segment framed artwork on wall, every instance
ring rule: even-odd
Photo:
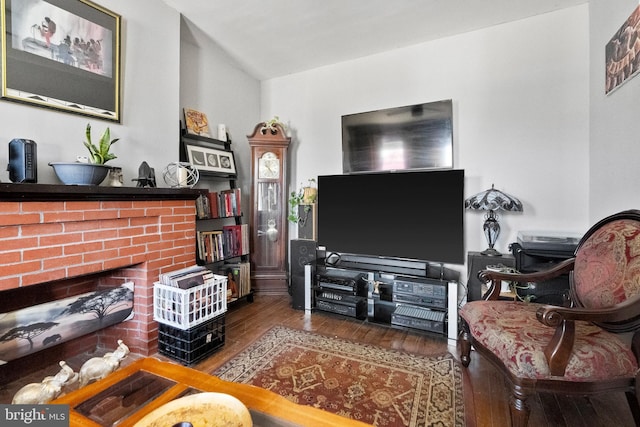
[[[640,71],[640,6],[637,6],[625,22],[616,32],[607,44],[605,48],[605,72],[606,76],[605,85],[605,94],[608,94],[633,77]]]
[[[207,137],[211,137],[209,129],[208,120],[206,114],[199,111],[193,109],[185,108],[184,113],[186,129],[187,133],[194,135],[198,135]]]
[[[1,95],[3,99],[117,122],[121,122],[120,99],[120,41],[121,16],[87,0],[2,0],[2,86]]]
[[[185,144],[187,155],[190,164],[197,168],[201,172],[213,172],[229,176],[233,176],[237,175],[234,156],[233,152],[229,150],[210,148],[197,145]]]

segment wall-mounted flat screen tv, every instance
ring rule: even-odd
[[[353,173],[396,170],[429,169],[453,168],[453,117],[451,100],[439,101],[347,115],[342,116],[342,139],[343,173]]]
[[[464,242],[464,171],[455,169],[445,170],[389,172],[318,176],[318,245],[323,246],[330,252],[419,260],[444,263],[463,264],[465,259]]]

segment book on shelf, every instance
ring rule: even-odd
[[[241,216],[242,212],[241,207],[241,192],[240,188],[232,188],[234,189],[224,190],[217,192],[209,192],[208,195],[210,210],[210,218],[217,218],[237,216]]]
[[[227,257],[235,257],[248,254],[248,224],[238,224],[236,225],[228,225],[223,227],[223,233],[225,237],[226,249],[225,253]]]
[[[203,261],[208,263],[220,261],[231,258],[249,254],[249,229],[248,224],[239,224],[235,225],[224,225],[221,230],[201,231],[197,231],[197,240],[198,258]]]
[[[224,259],[223,246],[223,234],[222,230],[213,230],[209,231],[197,231],[197,240],[198,258],[203,261],[208,263],[212,262],[216,262]]]
[[[211,218],[211,210],[210,201],[209,197],[205,194],[201,194],[196,200],[196,214],[198,219],[204,219]]]
[[[215,192],[208,192],[207,194],[207,198],[209,202],[210,211],[209,212],[209,218],[214,218],[219,217],[218,198],[217,193]]]
[[[184,110],[184,114],[186,129],[187,133],[194,135],[199,135],[209,137],[211,137],[208,121],[206,114],[195,109],[185,108]]]
[[[250,277],[250,262],[241,262],[239,263],[224,263],[219,269],[218,274],[223,275],[227,277],[228,290],[227,294],[228,296],[228,300],[231,300],[243,297],[247,295],[251,292]]]

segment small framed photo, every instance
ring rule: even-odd
[[[233,152],[229,150],[210,148],[197,145],[186,144],[187,156],[190,164],[197,168],[201,172],[211,172],[226,175],[231,175],[235,176],[237,174]]]
[[[2,84],[0,97],[3,99],[117,122],[121,122],[120,101],[120,82],[121,16],[88,0],[2,0]]]

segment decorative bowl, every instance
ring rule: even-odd
[[[163,405],[148,414],[136,423],[133,427],[167,427],[185,425],[191,425],[195,427],[207,426],[212,427],[251,427],[253,423],[250,412],[242,402],[229,394],[213,392],[203,392],[178,398]]]
[[[50,162],[49,164],[53,169],[60,181],[67,185],[99,185],[106,177],[111,167],[103,165],[77,162]]]

